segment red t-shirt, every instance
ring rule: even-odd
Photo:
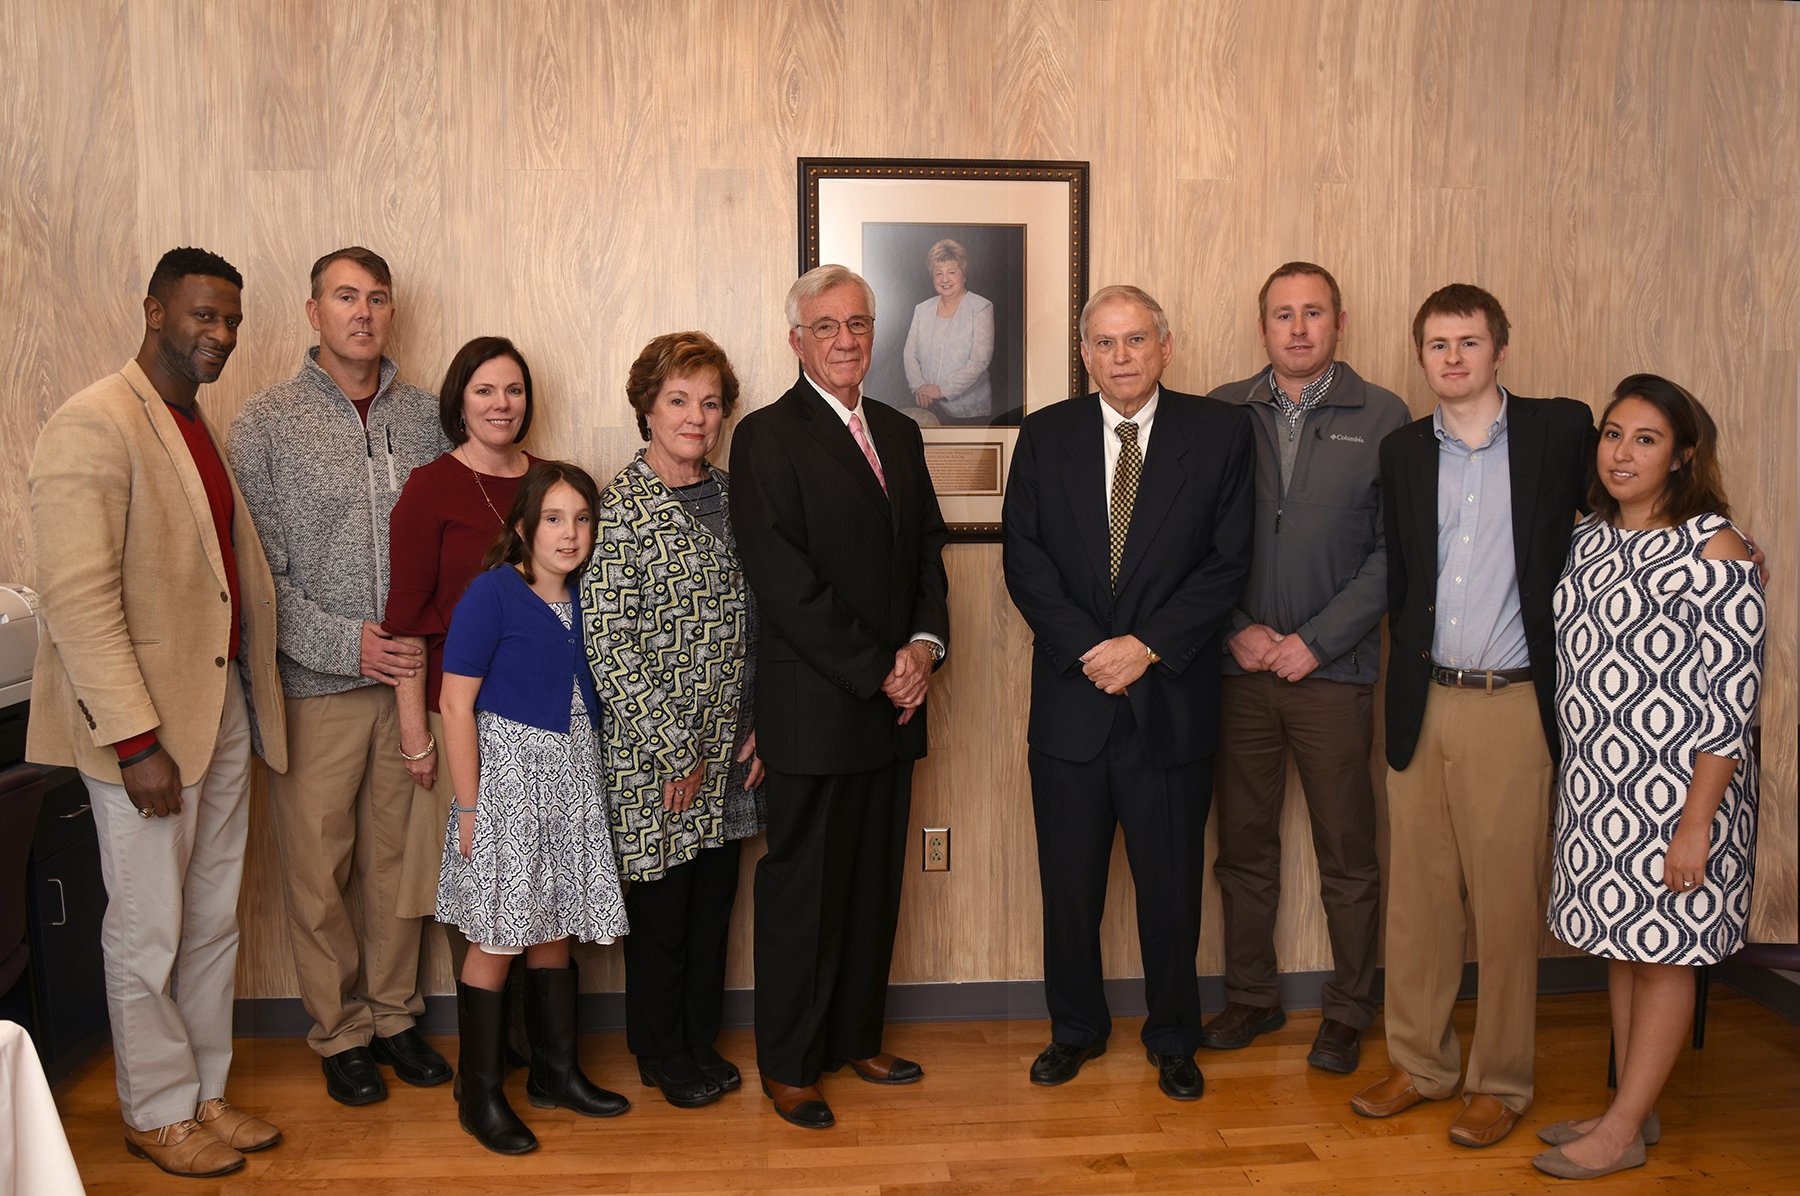
[[[480,569],[481,558],[499,537],[523,477],[499,477],[475,472],[448,452],[410,474],[390,518],[390,578],[383,628],[393,635],[423,636],[426,646],[428,710],[438,711],[443,669],[444,638],[457,602]]]

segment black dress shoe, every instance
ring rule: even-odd
[[[1176,1100],[1197,1100],[1202,1096],[1204,1088],[1203,1077],[1191,1054],[1159,1054],[1147,1050],[1148,1060],[1157,1066],[1159,1074],[1159,1087],[1164,1094]]]
[[[377,1036],[371,1040],[369,1049],[375,1061],[393,1067],[397,1078],[412,1086],[429,1087],[451,1080],[452,1070],[444,1058],[424,1040],[415,1027],[388,1037]]]
[[[762,1083],[763,1090],[772,1101],[774,1109],[782,1119],[800,1128],[815,1129],[829,1129],[836,1123],[832,1111],[815,1085],[796,1087],[777,1083],[764,1079]]]
[[[722,1097],[724,1090],[708,1079],[688,1055],[684,1053],[657,1059],[639,1056],[638,1063],[641,1082],[646,1086],[659,1089],[670,1105],[680,1108],[696,1108],[713,1103]]]
[[[1359,1065],[1361,1031],[1343,1022],[1327,1018],[1322,1022],[1307,1059],[1309,1066],[1339,1074],[1352,1074]]]
[[[691,1050],[691,1056],[695,1064],[706,1078],[720,1088],[721,1092],[735,1091],[741,1087],[742,1078],[739,1069],[720,1055],[711,1045]]]
[[[1104,1055],[1107,1042],[1103,1039],[1084,1045],[1073,1045],[1053,1042],[1039,1054],[1029,1070],[1031,1083],[1047,1086],[1060,1085],[1073,1079],[1086,1061]]]
[[[380,1101],[388,1097],[387,1089],[369,1047],[354,1047],[343,1052],[322,1058],[322,1069],[325,1076],[328,1095],[334,1100],[347,1106],[358,1106]]]

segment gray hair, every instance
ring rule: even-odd
[[[1086,342],[1090,314],[1100,305],[1113,300],[1123,300],[1137,304],[1149,312],[1153,319],[1159,341],[1167,339],[1170,333],[1167,316],[1160,304],[1144,290],[1132,285],[1114,284],[1102,288],[1094,293],[1084,306],[1080,314],[1078,330],[1080,341]]]
[[[839,264],[825,264],[808,271],[794,282],[787,293],[785,310],[788,326],[795,327],[800,326],[800,306],[803,301],[813,299],[834,288],[849,283],[857,286],[865,298],[871,320],[875,315],[875,297],[871,287],[863,277]]]

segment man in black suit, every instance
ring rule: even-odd
[[[1392,1070],[1387,1078],[1357,1094],[1352,1107],[1363,1116],[1384,1117],[1454,1093],[1461,1078],[1467,1103],[1448,1130],[1456,1144],[1482,1148],[1504,1139],[1532,1100],[1538,951],[1544,919],[1540,884],[1547,855],[1548,811],[1559,745],[1554,716],[1556,662],[1552,602],[1594,456],[1593,414],[1583,402],[1512,396],[1497,381],[1509,340],[1509,323],[1497,299],[1478,287],[1455,283],[1428,296],[1414,320],[1415,348],[1438,407],[1384,439],[1380,457],[1388,552],[1390,651],[1385,689],[1390,827],[1387,926],[1387,1041]],[[1465,1080],[1452,1016],[1471,928],[1479,962],[1478,1007]],[[1465,893],[1474,923],[1464,924]]]
[[[1004,508],[1004,566],[1009,593],[1035,635],[1028,739],[1043,907],[1046,992],[1053,1039],[1030,1068],[1033,1083],[1062,1084],[1105,1048],[1112,1025],[1103,986],[1099,932],[1115,828],[1122,826],[1135,885],[1148,1014],[1141,1035],[1164,1092],[1175,1099],[1197,1099],[1204,1083],[1192,1056],[1202,1037],[1196,973],[1204,844],[1217,735],[1222,634],[1242,589],[1251,558],[1253,450],[1250,424],[1243,411],[1217,401],[1159,389],[1158,381],[1174,350],[1165,314],[1155,300],[1136,287],[1111,286],[1091,297],[1080,320],[1081,354],[1099,394],[1053,405],[1025,419],[1016,445]]]
[[[821,1072],[848,1064],[868,1083],[905,1084],[922,1078],[920,1065],[881,1051],[886,991],[898,915],[913,763],[926,754],[925,698],[929,678],[948,650],[947,581],[941,555],[947,538],[915,423],[860,391],[870,363],[875,303],[867,282],[842,266],[826,265],[803,274],[786,297],[791,342],[803,375],[778,401],[745,417],[733,435],[731,513],[744,574],[757,598],[761,623],[756,688],[757,747],[767,771],[768,847],[755,879],[756,1039],[763,1088],[784,1120],[806,1128],[828,1128],[835,1120],[816,1083]]]

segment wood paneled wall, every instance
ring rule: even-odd
[[[1139,283],[1163,300],[1176,328],[1171,385],[1200,390],[1260,366],[1253,295],[1270,268],[1293,257],[1326,263],[1342,280],[1350,323],[1343,355],[1424,412],[1430,401],[1410,352],[1409,317],[1425,293],[1450,280],[1478,281],[1503,298],[1515,325],[1505,381],[1519,392],[1600,400],[1625,372],[1659,370],[1693,387],[1721,419],[1732,498],[1774,561],[1764,797],[1754,932],[1769,939],[1796,937],[1796,383],[1800,368],[1800,6],[1767,0],[1229,0],[994,0],[392,0],[11,0],[0,17],[0,450],[0,576],[32,580],[23,467],[41,424],[62,400],[136,350],[144,281],[161,250],[190,242],[221,252],[245,271],[247,318],[237,356],[202,402],[223,425],[252,391],[292,372],[306,344],[306,268],[321,251],[358,241],[384,252],[398,271],[397,357],[410,379],[432,387],[457,344],[482,332],[511,334],[532,360],[541,398],[532,447],[611,475],[638,443],[621,387],[629,360],[652,334],[706,328],[733,354],[751,407],[778,394],[794,376],[780,306],[795,260],[794,159],[812,155],[1083,159],[1092,162],[1092,281]],[[1000,584],[997,546],[957,545],[949,552],[956,645],[933,699],[933,751],[916,784],[916,821],[953,826],[955,871],[910,877],[895,980],[971,980],[1038,976],[1039,903],[1022,744],[1028,639]],[[292,993],[266,827],[259,810],[246,896],[242,996]],[[1286,969],[1330,966],[1302,807],[1290,799],[1280,951]],[[1137,967],[1129,889],[1116,877],[1106,953],[1116,975]],[[1215,900],[1203,948],[1204,970],[1221,968]],[[749,982],[747,951],[737,953],[733,983]]]

